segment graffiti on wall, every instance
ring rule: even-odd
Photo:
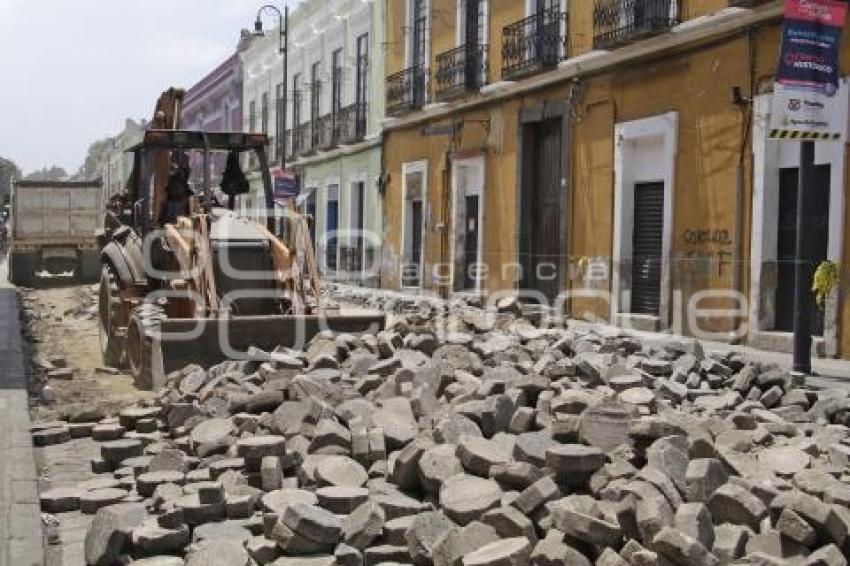
[[[686,228],[681,235],[684,260],[695,263],[690,268],[696,271],[701,271],[708,276],[715,274],[719,277],[723,277],[731,267],[733,262],[733,239],[730,231],[726,229]]]

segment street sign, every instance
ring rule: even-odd
[[[781,51],[773,97],[770,130],[770,138],[782,140],[808,140],[841,141],[846,140],[846,97],[839,97],[839,51],[842,30],[847,10],[847,3],[839,0],[786,0]]]
[[[455,121],[449,123],[428,125],[422,128],[422,135],[427,137],[436,136],[454,136],[457,132],[459,128],[459,124]]]

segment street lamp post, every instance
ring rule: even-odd
[[[285,140],[287,121],[287,108],[286,104],[287,98],[288,44],[288,25],[289,9],[286,5],[283,12],[274,5],[264,5],[258,11],[255,23],[255,35],[263,37],[264,33],[262,18],[263,13],[268,11],[277,14],[279,21],[279,52],[282,56],[283,64],[283,72],[281,110],[282,116],[278,116],[278,121],[280,124],[281,130],[278,142],[283,151],[279,151],[280,155],[281,171],[284,171],[286,167],[286,144]],[[284,137],[282,143],[280,137]]]

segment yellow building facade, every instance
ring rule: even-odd
[[[531,299],[580,318],[598,317],[617,325],[748,343],[769,349],[790,350],[793,289],[793,223],[798,143],[767,140],[767,126],[781,34],[782,2],[712,0],[392,0],[387,4],[387,113],[383,149],[385,231],[380,283],[384,288],[436,293],[475,292],[491,297],[521,289]],[[819,260],[833,260],[848,274],[846,144],[819,142],[816,154],[820,194],[812,222]],[[821,355],[850,357],[850,302],[839,289],[816,316],[816,349]],[[844,79],[839,92],[845,112],[850,99]],[[850,56],[850,42],[845,34],[841,61]]]

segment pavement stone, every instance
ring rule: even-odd
[[[37,476],[30,431],[29,409],[23,349],[19,320],[19,305],[17,292],[13,289],[0,288],[0,430],[5,431],[0,437],[0,453],[8,456],[0,459],[0,566],[40,566],[45,563],[44,558],[41,517],[36,486]]]

